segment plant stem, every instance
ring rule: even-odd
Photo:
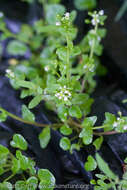
[[[90,51],[89,60],[91,60],[93,58],[95,45],[95,37],[92,41],[92,46]],[[84,86],[86,79],[85,81],[86,76],[84,76],[82,83],[81,93],[82,92],[84,91]],[[98,27],[98,23],[97,22],[95,27],[94,30],[95,35],[96,35]],[[86,74],[87,76],[87,73]]]
[[[52,124],[48,125],[50,124],[45,124],[34,122],[28,121],[21,118],[9,112],[2,108],[0,108],[0,111],[5,111],[8,116],[16,120],[26,124],[33,125],[40,127],[48,127],[53,125],[54,127],[57,126],[62,125],[60,124]]]
[[[77,140],[79,136],[77,135],[73,137],[69,140],[71,141],[75,140],[76,138]]]
[[[9,177],[4,180],[4,182],[7,182],[8,181],[15,176],[15,174],[11,174]]]
[[[59,123],[49,124],[51,125],[47,124],[44,124],[35,122],[27,121],[11,113],[0,107],[0,111],[5,111],[8,116],[16,120],[26,124],[38,126],[36,127],[50,127],[57,128],[61,127],[62,123],[57,124]],[[71,125],[75,125],[73,126],[77,127],[77,132],[80,132],[79,129],[81,130],[83,128],[82,125],[81,125],[73,120],[72,118],[69,118],[67,123]],[[119,132],[115,131],[108,131],[106,132],[95,132],[92,134],[99,136],[104,135],[108,135],[119,134]],[[94,127],[93,129],[105,128],[102,126],[97,126],[99,127]]]
[[[89,58],[90,59],[94,58],[93,57],[95,45],[95,37],[92,41],[92,45]],[[94,32],[96,36],[98,25],[99,24],[96,24],[94,31]]]
[[[107,132],[93,132],[94,135],[99,136],[106,135],[110,135],[119,134],[119,132],[115,131],[109,131]]]
[[[93,129],[93,130],[105,128],[108,126],[106,125],[102,126],[99,126],[91,128]]]
[[[67,71],[67,80],[69,85],[70,81],[70,68],[71,70],[70,65],[70,56],[69,43],[69,36],[67,33],[66,37],[67,45],[67,58],[66,56],[67,60],[66,59],[67,67],[66,69]]]

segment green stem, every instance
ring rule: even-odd
[[[105,125],[103,126],[99,126],[91,128],[94,130],[98,129],[102,129],[107,127],[109,126]]]
[[[95,37],[92,42],[92,45],[89,58],[92,59],[93,57],[95,45]],[[97,23],[95,27],[94,31],[95,35],[97,33],[98,23]]]
[[[15,176],[15,174],[11,174],[9,177],[4,180],[4,182],[7,182],[8,181]]]
[[[50,124],[45,124],[34,122],[28,121],[21,118],[9,112],[2,108],[0,108],[0,111],[5,111],[8,116],[18,121],[22,122],[26,124],[33,125],[40,127],[47,127],[52,126],[50,125],[57,126],[61,124],[54,124],[48,125]]]
[[[92,41],[92,46],[90,51],[89,60],[91,60],[93,58],[95,45],[95,37]],[[87,73],[86,73],[83,79],[82,84],[81,92],[85,91],[84,90],[84,86],[87,78]],[[97,23],[94,29],[94,32],[96,35],[98,27],[98,23]]]
[[[70,65],[70,56],[69,43],[69,37],[68,33],[66,37],[67,43],[67,61],[66,59],[67,65],[67,69],[66,67],[67,73],[67,79],[69,85],[70,82],[70,68],[71,70]]]
[[[73,137],[69,140],[72,141],[79,138],[79,136],[77,135]]]
[[[25,123],[25,124],[34,125],[38,127],[50,127],[57,128],[61,127],[62,123],[56,124],[58,123],[54,124],[52,124],[48,125],[50,124],[45,124],[34,122],[27,121],[9,112],[2,108],[0,108],[0,111],[5,111],[8,116],[18,121]],[[77,127],[77,132],[81,132],[78,130],[81,130],[83,128],[82,125],[81,125],[73,120],[74,119],[69,118],[68,122],[67,123],[71,125],[75,125],[73,126]],[[105,135],[110,135],[117,134],[120,132],[114,131],[108,131],[106,132],[94,132],[93,134],[98,136]],[[103,128],[105,127],[99,126],[97,127],[92,128],[95,129]]]

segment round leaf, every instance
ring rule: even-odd
[[[22,116],[24,120],[30,121],[34,122],[35,121],[35,117],[33,113],[28,109],[26,105],[23,105],[22,108]]]
[[[88,160],[85,164],[85,169],[88,171],[92,171],[96,169],[97,165],[97,164],[94,158],[90,155],[91,156],[88,156],[87,160]]]
[[[73,117],[80,118],[82,117],[82,113],[79,107],[74,105],[73,104],[69,110],[69,115]]]
[[[12,41],[8,44],[7,49],[8,53],[12,54],[13,55],[21,55],[21,56],[25,54],[27,50],[28,49],[26,45],[19,41],[15,40],[13,41]]]
[[[13,139],[10,143],[11,146],[15,148],[18,148],[22,150],[26,150],[27,148],[27,143],[23,136],[19,134],[15,134],[13,137]]]
[[[27,187],[26,182],[21,180],[19,181],[17,181],[15,185],[15,190],[28,190]]]
[[[56,22],[56,18],[58,14],[63,15],[65,11],[65,9],[63,5],[57,4],[50,4],[46,6],[46,19],[49,25],[50,24],[55,24]]]
[[[93,142],[94,147],[95,145],[96,150],[99,150],[103,141],[103,136],[102,136],[98,138]]]
[[[64,150],[69,150],[71,148],[71,144],[69,139],[67,137],[63,137],[62,139],[61,137],[60,143],[60,147]]]
[[[72,134],[72,129],[67,125],[63,125],[62,127],[61,125],[60,132],[64,135],[68,135]]]
[[[40,169],[38,172],[38,176],[40,180],[39,189],[47,190],[51,190],[54,189],[55,183],[55,178],[51,172],[49,170],[45,169]]]
[[[28,190],[36,190],[38,185],[38,179],[35,177],[34,176],[30,177],[27,181],[27,186]]]

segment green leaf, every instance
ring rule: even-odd
[[[57,112],[59,117],[63,122],[67,120],[68,112],[67,106],[66,108],[64,105],[60,105],[58,108]]]
[[[5,169],[1,166],[0,167],[0,175],[4,174],[5,173]]]
[[[15,148],[18,148],[22,150],[27,150],[27,146],[28,146],[26,141],[23,136],[19,134],[15,134],[13,137],[13,139],[10,143],[11,146]]]
[[[107,164],[101,157],[97,152],[96,154],[96,158],[99,169],[107,176],[112,179],[115,180],[117,179],[117,176],[112,172]]]
[[[66,137],[62,137],[64,138],[61,138],[60,143],[60,147],[64,150],[69,150],[71,148],[71,144],[70,140]]]
[[[42,100],[42,95],[38,95],[34,97],[30,102],[28,106],[29,109],[31,109],[37,106]]]
[[[116,116],[113,114],[106,112],[105,114],[105,118],[106,118],[104,122],[104,125],[108,125],[106,126],[108,127],[104,128],[104,131],[109,131],[113,129],[113,124],[116,120]]]
[[[35,88],[35,84],[31,83],[33,82],[21,80],[17,80],[16,82],[16,86],[17,84],[18,86],[30,89],[34,90]]]
[[[22,115],[23,119],[28,121],[33,122],[35,121],[35,117],[33,113],[28,109],[26,105],[23,105],[22,108]]]
[[[6,121],[7,117],[7,115],[6,111],[1,108],[0,109],[0,122],[2,122]]]
[[[35,175],[36,174],[35,163],[34,161],[29,158],[29,161],[28,166],[29,172],[31,175]]]
[[[21,169],[25,171],[26,170],[29,168],[29,160],[26,156],[22,155],[21,151],[17,150],[16,153],[16,158],[20,161],[20,165]]]
[[[75,94],[73,99],[72,100],[73,105],[74,104],[78,104],[79,105],[85,103],[87,103],[88,98],[89,98],[88,94],[84,94],[86,93],[82,94],[84,93],[80,94]]]
[[[60,60],[65,61],[67,56],[67,48],[65,47],[59,47],[56,52],[56,53],[58,56]]]
[[[83,127],[89,126],[93,127],[97,120],[97,117],[95,116],[91,116],[93,117],[88,117],[84,119],[83,124],[82,122]]]
[[[81,118],[82,117],[82,113],[79,107],[75,105],[72,105],[69,110],[69,115],[72,117]]]
[[[74,0],[74,3],[77,9],[82,10],[92,9],[96,7],[96,0]]]
[[[45,169],[40,169],[38,172],[38,176],[41,182],[40,181],[39,188],[41,190],[50,190],[54,189],[55,183],[55,178],[51,172],[49,170]]]
[[[68,135],[72,134],[72,129],[67,125],[63,125],[62,127],[61,125],[60,132],[64,135]]]
[[[92,171],[96,169],[97,165],[97,164],[94,158],[90,155],[89,155],[87,159],[87,162],[85,164],[85,169],[88,171]]]
[[[6,146],[0,145],[0,158],[2,154],[3,155],[6,156],[10,153],[9,152],[8,148],[4,147]]]
[[[27,50],[28,49],[26,45],[19,41],[15,40],[12,41],[8,44],[7,49],[8,53],[14,55],[21,55],[21,56],[25,54]]]
[[[34,176],[30,177],[28,180],[27,178],[27,182],[25,183],[27,183],[27,187],[28,189],[26,190],[36,190],[38,185],[38,179],[35,177]]]
[[[84,144],[87,145],[91,143],[93,138],[93,128],[92,130],[94,123],[95,125],[95,123],[97,119],[97,117],[95,116],[91,117],[89,117],[85,118],[82,124],[83,128],[79,135],[80,138],[82,138]]]
[[[27,187],[26,182],[21,180],[19,181],[17,181],[15,185],[15,190],[28,190]]]
[[[78,151],[80,150],[80,145],[78,144],[72,144],[70,150],[71,155],[72,154],[74,149]]]
[[[45,127],[39,135],[39,139],[41,148],[44,148],[42,149],[46,148],[49,142],[51,137],[50,133],[50,129],[51,128],[47,127],[46,128]]]
[[[11,183],[7,182],[2,182],[4,183],[0,183],[0,189],[3,190],[12,190],[13,188]]]
[[[48,23],[49,24],[55,24],[57,20],[56,19],[57,15],[60,14],[58,15],[63,15],[65,11],[65,7],[63,5],[57,4],[50,4],[46,6],[46,20]]]
[[[80,48],[77,46],[75,46],[73,47],[72,56],[76,56],[80,54],[81,52]]]
[[[11,169],[14,174],[16,174],[20,169],[20,161],[15,158],[14,157],[12,161],[12,165]]]
[[[95,145],[96,150],[99,150],[103,142],[103,136],[102,136],[98,138],[93,142],[94,147]]]

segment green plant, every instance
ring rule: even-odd
[[[127,171],[124,171],[124,173],[122,177],[122,179],[119,179],[117,175],[113,173],[107,164],[101,157],[97,152],[96,155],[97,164],[102,173],[100,174],[95,174],[95,176],[99,179],[95,180],[91,180],[91,184],[95,185],[94,186],[94,189],[97,190],[107,190],[111,189],[115,190],[119,189],[117,190],[126,190],[127,188]],[[126,160],[125,158],[125,163],[127,163]]]
[[[79,44],[75,44],[73,42],[77,35],[78,30],[73,24],[76,17],[76,11],[68,12],[64,13],[66,8],[62,5],[51,2],[47,5],[46,1],[42,1],[44,8],[44,19],[35,22],[33,26],[25,25],[22,26],[20,33],[16,34],[9,32],[2,18],[0,28],[3,32],[2,39],[9,37],[13,37],[15,40],[9,43],[7,49],[10,54],[15,55],[23,55],[29,46],[33,56],[28,60],[16,61],[11,62],[10,68],[6,70],[6,76],[9,78],[12,85],[17,91],[18,88],[21,92],[20,98],[24,98],[30,96],[32,99],[28,105],[22,105],[22,118],[19,117],[1,108],[0,121],[4,122],[7,118],[9,116],[19,121],[32,125],[43,127],[42,131],[39,136],[40,144],[42,148],[46,148],[50,140],[51,135],[50,133],[50,129],[59,130],[63,136],[60,141],[60,147],[72,153],[74,149],[79,150],[84,146],[91,144],[93,144],[96,150],[99,150],[101,145],[103,142],[103,135],[109,135],[111,134],[127,132],[127,117],[123,117],[120,112],[117,117],[113,114],[109,113],[105,113],[105,120],[101,126],[96,126],[97,117],[88,115],[90,112],[91,106],[94,100],[90,97],[96,85],[95,77],[99,68],[104,71],[103,65],[100,67],[99,57],[102,53],[103,47],[101,44],[101,39],[105,37],[106,31],[103,27],[106,17],[103,10],[99,11],[89,12],[89,17],[86,21],[87,24],[92,24],[93,28],[89,31]],[[45,101],[45,106],[55,112],[58,117],[57,122],[49,125],[36,122],[34,114],[30,110],[37,106],[42,100]],[[84,167],[88,171],[92,171],[96,169],[97,165],[95,160],[90,154]],[[93,142],[93,136],[97,136],[97,137]],[[98,129],[102,129],[103,131],[98,131]]]
[[[72,23],[76,15],[74,11],[71,13],[67,13],[63,16],[57,15],[55,22],[56,23],[51,25],[41,26],[42,34],[46,27],[46,35],[49,34],[45,46],[40,54],[34,53],[32,57],[29,61],[24,61],[17,65],[12,67],[12,70],[7,70],[7,75],[11,80],[13,87],[17,89],[21,88],[21,98],[25,98],[27,96],[33,96],[33,97],[28,106],[23,105],[22,110],[22,115],[23,119],[17,117],[1,108],[2,116],[5,114],[21,121],[39,126],[46,126],[46,129],[43,130],[39,137],[42,148],[46,147],[50,139],[50,127],[56,128],[60,128],[60,132],[64,135],[69,136],[74,130],[78,135],[79,139],[77,144],[72,146],[68,137],[61,138],[60,146],[64,149],[68,150],[74,148],[79,147],[83,144],[87,145],[92,143],[93,135],[93,130],[99,129],[93,125],[96,123],[96,116],[90,117],[85,117],[89,114],[91,105],[93,102],[88,93],[92,92],[95,86],[95,82],[93,78],[96,75],[97,59],[96,55],[101,55],[102,51],[102,46],[100,43],[101,38],[103,38],[105,34],[105,29],[99,28],[107,17],[103,15],[103,11],[90,13],[89,14],[92,20],[87,19],[86,22],[90,23],[94,26],[83,39],[79,45],[74,45],[73,40],[76,36],[77,30]],[[38,105],[43,99],[46,103],[46,106],[58,114],[59,122],[50,126],[36,123],[34,115],[29,109],[31,109]],[[54,32],[51,38],[49,33],[51,29],[51,27]],[[10,52],[16,51],[11,44]],[[105,125],[98,127],[100,128],[105,128]],[[79,60],[78,64],[74,65],[77,60]],[[35,29],[39,31],[39,26]],[[21,47],[16,49],[21,51]],[[36,57],[36,66],[34,63]],[[77,118],[77,121],[76,121],[72,118]],[[59,34],[59,38],[55,37]],[[16,35],[21,37],[20,34]],[[34,24],[38,25],[38,22]]]
[[[0,145],[0,171],[1,181],[3,175],[3,182],[0,183],[0,189],[3,190],[12,190],[14,186],[15,188],[15,190],[36,190],[38,186],[39,190],[43,189],[47,189],[45,190],[51,189],[49,190],[54,189],[55,183],[55,179],[53,175],[46,169],[39,169],[38,172],[35,168],[35,161],[34,161],[30,158],[29,158],[22,153],[23,150],[23,152],[27,150],[28,145],[24,137],[19,134],[15,134],[10,144],[13,148],[16,148],[16,151],[14,155],[6,146]],[[11,184],[10,180],[11,180],[16,176],[21,180],[17,180],[15,184],[14,185],[14,180]]]

